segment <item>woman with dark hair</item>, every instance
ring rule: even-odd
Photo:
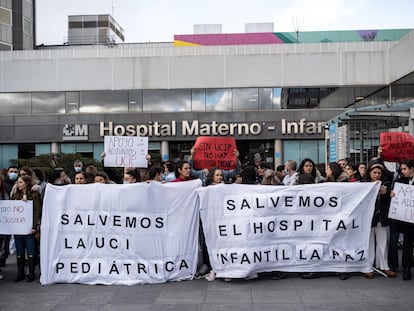
[[[403,270],[403,274],[402,276],[403,280],[411,280],[411,270],[413,263],[412,261],[413,257],[414,229],[414,223],[402,222],[397,222],[398,231],[402,233],[404,237],[403,240],[402,263]],[[401,174],[402,174],[400,179],[396,180],[396,182],[412,185],[414,186],[414,160],[405,160],[400,163]],[[391,190],[391,195],[393,198],[396,194]]]
[[[140,177],[138,174],[135,170],[129,170],[124,173],[123,183],[126,184],[134,184],[141,181]]]
[[[214,281],[215,279],[215,273],[212,269],[209,257],[208,251],[205,240],[202,224],[200,226],[199,238],[200,236],[200,245],[202,253],[203,263],[202,265],[204,265],[207,267],[207,271],[211,271],[204,277],[208,281]],[[206,179],[206,186],[210,186],[217,185],[224,183],[223,178],[223,172],[220,168],[216,167],[214,167],[210,169]]]
[[[345,171],[348,176],[349,180],[347,181],[352,182],[356,182],[361,180],[361,176],[358,170],[358,166],[354,163],[351,162],[347,164],[345,168]]]
[[[328,182],[344,182],[348,181],[348,177],[341,166],[341,165],[336,162],[330,162],[327,167],[326,170],[326,177],[325,181]]]
[[[148,170],[147,175],[147,182],[150,181],[161,181],[162,173],[163,175],[164,169],[160,166],[153,166]]]
[[[374,259],[375,261],[375,266],[380,269],[389,277],[395,277],[396,275],[394,271],[390,270],[388,262],[389,232],[389,226],[390,222],[388,216],[390,201],[390,196],[391,184],[386,181],[381,181],[381,178],[384,172],[384,168],[382,164],[374,163],[369,166],[366,177],[362,181],[369,182],[381,182],[381,187],[376,200],[373,218],[372,219],[369,246],[369,258],[373,259],[372,266],[374,266]],[[373,272],[369,272],[364,275],[368,278],[373,278]]]
[[[326,182],[348,182],[348,176],[341,165],[339,163],[335,162],[331,162],[327,165],[326,170]],[[345,272],[340,272],[339,275],[340,280],[346,280],[349,278],[350,274]]]
[[[206,186],[213,185],[215,185],[223,183],[223,172],[220,168],[216,167],[214,167],[210,169],[206,179]]]
[[[75,172],[74,175],[74,184],[86,184],[88,179],[88,175],[83,171],[79,171],[81,172]]]
[[[103,171],[98,171],[95,176],[94,179],[94,183],[97,183],[110,184],[110,179],[107,173]]]
[[[252,166],[247,166],[240,173],[242,181],[240,182],[243,184],[256,184],[256,171],[254,167]]]
[[[298,183],[298,179],[301,174],[303,174],[307,173],[312,175],[314,179],[314,182],[317,183],[321,182],[325,179],[321,176],[320,172],[316,169],[316,166],[313,160],[309,158],[304,158],[306,159],[303,159],[297,171],[297,176],[296,174],[295,180],[293,184],[297,185]]]
[[[191,180],[191,166],[189,162],[187,161],[181,161],[177,163],[175,169],[175,173],[176,179],[171,182],[179,182]]]
[[[17,262],[18,274],[14,281],[19,282],[25,279],[25,253],[27,253],[28,258],[29,273],[26,278],[27,283],[35,280],[35,235],[38,231],[40,225],[41,211],[42,205],[39,192],[32,190],[32,179],[29,175],[19,176],[17,183],[17,190],[12,196],[11,200],[21,200],[26,201],[30,200],[33,201],[33,220],[31,233],[26,235],[14,235],[15,239]]]
[[[358,170],[359,174],[361,177],[362,180],[366,175],[366,173],[367,167],[365,163],[359,163],[358,166]]]

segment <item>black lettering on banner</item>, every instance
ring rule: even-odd
[[[226,208],[229,210],[235,210],[236,206],[235,205],[235,201],[230,199],[226,201]]]
[[[360,255],[359,261],[367,260],[366,259],[364,256],[364,250],[360,250],[362,251],[357,252],[357,255]]]
[[[68,225],[69,223],[69,215],[67,214],[62,214],[61,217],[61,224],[64,225]]]
[[[280,196],[278,196],[275,198],[271,196],[270,198],[271,204],[272,202],[272,207],[276,208],[277,207],[280,200]]]

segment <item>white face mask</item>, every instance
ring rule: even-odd
[[[8,176],[11,181],[13,181],[17,180],[18,176],[18,173],[13,172],[9,172],[11,173],[8,173]]]
[[[123,184],[129,184],[130,182],[125,180],[124,179]]]
[[[81,172],[82,171],[82,167],[74,167],[75,172]]]

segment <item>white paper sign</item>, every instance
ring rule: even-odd
[[[107,167],[137,167],[146,168],[148,164],[146,157],[148,153],[148,137],[126,136],[104,136],[104,149],[105,153],[104,164]]]
[[[202,185],[200,180],[163,184],[155,182],[122,185],[110,184],[96,184],[59,186],[48,185],[44,200],[42,220],[41,253],[41,276],[40,280],[42,284],[62,283],[73,283],[117,285],[128,285],[192,279],[197,267],[199,214],[196,189]]]
[[[373,212],[380,183],[323,183],[319,184],[290,186],[232,185],[216,185],[199,189],[200,201],[200,212],[211,264],[218,277],[239,278],[245,277],[253,273],[272,271],[307,272],[315,271],[350,272],[369,272],[371,261],[368,256],[369,239]]]
[[[21,234],[23,235],[30,234],[33,224],[33,201],[29,200],[28,201],[14,200],[0,200],[0,234]]]
[[[389,218],[411,223],[414,223],[414,186],[400,183],[395,183],[394,188],[395,197],[392,198],[389,213]]]

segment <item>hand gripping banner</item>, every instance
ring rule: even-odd
[[[134,285],[132,284],[153,283],[191,279],[196,271],[197,259],[199,215],[196,189],[202,185],[199,180],[185,182],[164,184],[154,182],[123,185],[94,183],[96,184],[59,186],[47,185],[44,202],[41,229],[41,284],[68,283]]]
[[[374,207],[380,184],[376,183],[323,183],[309,185],[283,186],[239,185],[239,184],[211,186],[199,189],[200,201],[200,213],[210,260],[217,277],[242,278],[254,273],[270,271],[303,272],[369,272],[371,261],[368,257],[369,238]]]

